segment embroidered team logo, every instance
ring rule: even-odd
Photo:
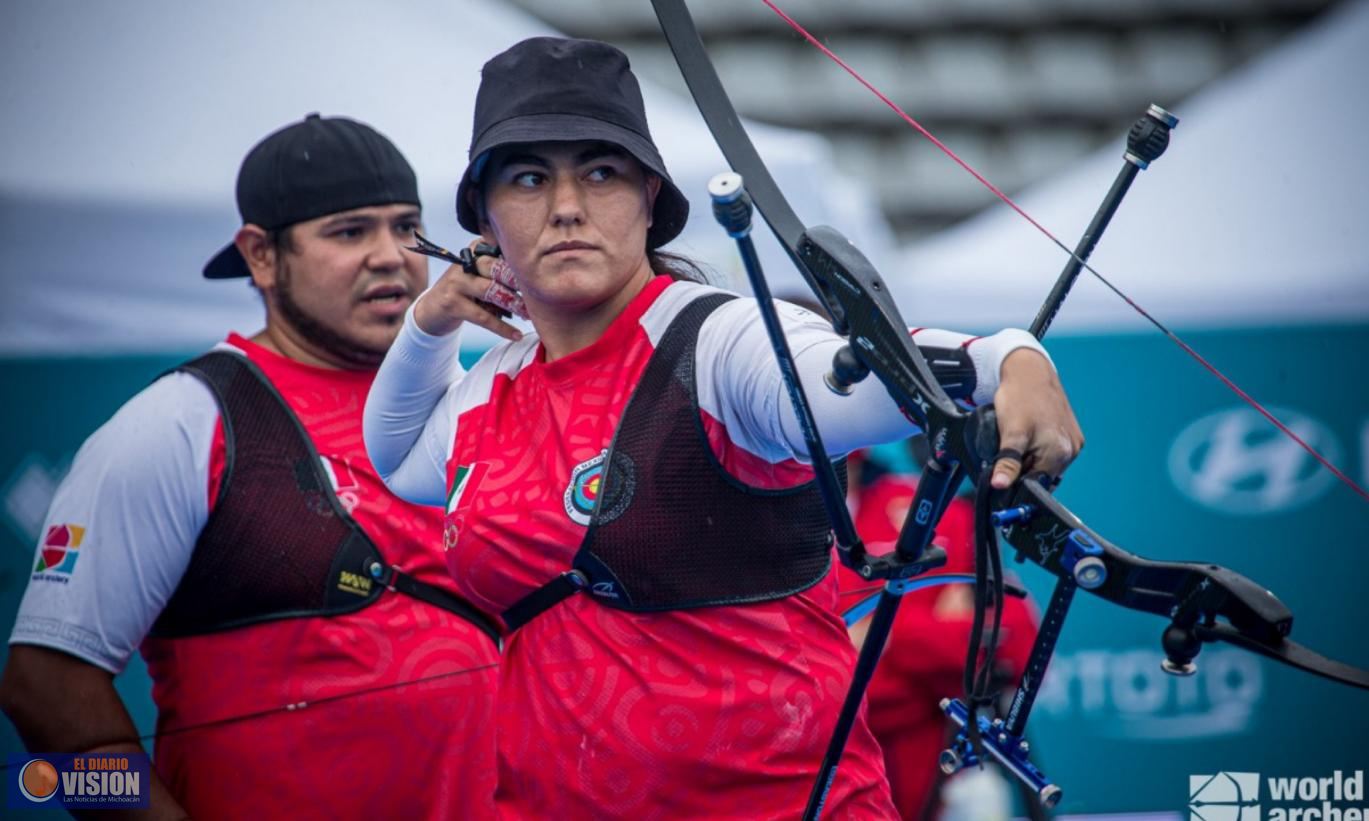
[[[456,468],[446,502],[443,541],[444,549],[449,550],[454,548],[466,514],[469,510],[478,487],[488,470],[488,463],[476,462],[469,465],[463,465]]]
[[[580,463],[573,469],[570,480],[564,494],[564,504],[566,513],[571,520],[582,526],[588,526],[602,486],[604,465],[607,454],[606,449],[590,459]]]
[[[79,550],[84,538],[86,527],[71,524],[51,525],[46,533],[34,571],[35,577],[65,582],[70,578],[80,554]]]
[[[625,454],[616,454],[612,466],[612,476],[605,475],[607,452],[606,448],[594,457],[581,463],[574,468],[564,495],[564,505],[566,513],[571,520],[583,526],[589,526],[597,504],[599,509],[598,522],[602,525],[612,521],[620,516],[630,504],[635,488],[635,467]]]

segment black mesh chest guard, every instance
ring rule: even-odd
[[[196,635],[289,617],[336,615],[356,611],[376,601],[389,588],[408,594],[465,617],[497,640],[497,634],[487,618],[453,594],[387,567],[378,548],[341,506],[304,427],[260,370],[243,356],[213,351],[175,369],[195,375],[211,389],[219,406],[225,441],[225,467],[214,509],[199,536],[185,575],[152,628],[152,636],[170,638]]]
[[[780,491],[748,487],[726,473],[708,442],[697,401],[695,350],[699,329],[709,314],[733,295],[719,294],[699,298],[684,309],[664,333],[626,407],[606,457],[600,491],[586,537],[573,561],[573,569],[530,594],[503,614],[510,630],[582,588],[604,605],[637,613],[767,601],[790,596],[817,584],[830,570],[831,548],[830,524],[813,482]]]

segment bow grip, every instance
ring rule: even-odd
[[[985,405],[974,410],[966,421],[963,431],[963,443],[966,454],[966,468],[973,479],[985,466],[993,462],[999,448],[999,434],[996,422],[996,413],[992,405]]]

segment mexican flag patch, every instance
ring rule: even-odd
[[[471,498],[488,468],[487,463],[477,462],[470,465],[458,466],[449,492],[445,509],[448,516],[469,507]]]

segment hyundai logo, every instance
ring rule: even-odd
[[[1240,407],[1206,415],[1190,424],[1177,435],[1169,455],[1169,472],[1176,486],[1196,502],[1222,512],[1239,515],[1255,515],[1285,512],[1313,501],[1327,491],[1335,477],[1289,437],[1284,435],[1252,409]],[[1285,409],[1270,409],[1287,427],[1335,464],[1342,456],[1339,444],[1328,427],[1307,415]]]

